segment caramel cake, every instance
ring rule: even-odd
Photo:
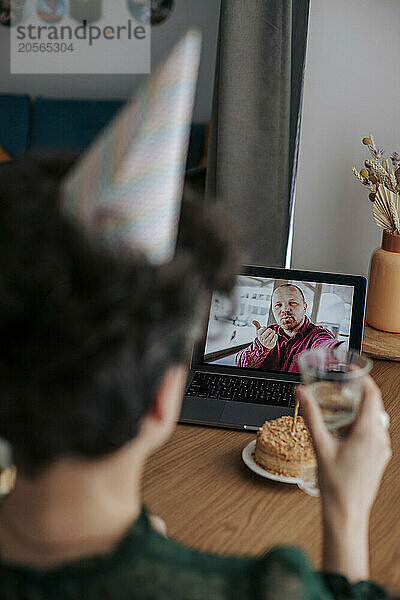
[[[317,464],[312,442],[311,436],[303,418],[301,416],[297,417],[295,432],[293,436],[291,434],[291,429],[293,422],[293,417],[289,416],[284,416],[277,419],[265,422],[263,426],[258,430],[255,449],[253,457],[255,462],[261,467],[267,471],[279,475],[289,477],[298,477],[304,469],[314,469]]]

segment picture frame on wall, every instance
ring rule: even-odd
[[[172,14],[174,7],[174,0],[151,0],[150,3],[142,0],[127,0],[127,4],[128,10],[133,18],[139,22],[146,24],[150,21],[152,26],[164,23]]]

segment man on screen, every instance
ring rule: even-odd
[[[341,344],[328,329],[313,324],[306,315],[307,305],[303,292],[298,286],[291,284],[284,284],[275,289],[272,298],[272,311],[277,324],[267,327],[262,327],[258,321],[253,321],[256,331],[256,338],[250,345],[239,352],[236,357],[236,366],[257,369],[290,372],[298,372],[297,357],[300,353],[308,349],[319,347],[332,348]]]

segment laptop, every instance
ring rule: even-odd
[[[294,388],[301,380],[296,358],[302,351],[319,346],[349,348],[361,351],[367,280],[362,276],[247,266],[236,276],[236,282],[231,299],[215,293],[211,297],[202,341],[194,348],[180,416],[180,422],[256,431],[266,420],[292,414],[295,403]]]

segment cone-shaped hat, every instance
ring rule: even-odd
[[[78,220],[90,234],[114,248],[125,248],[142,251],[152,263],[162,263],[172,259],[175,249],[190,128],[201,47],[201,34],[191,29],[172,51],[168,58],[148,80],[133,100],[122,110],[81,158],[62,184],[62,206],[65,213]]]

